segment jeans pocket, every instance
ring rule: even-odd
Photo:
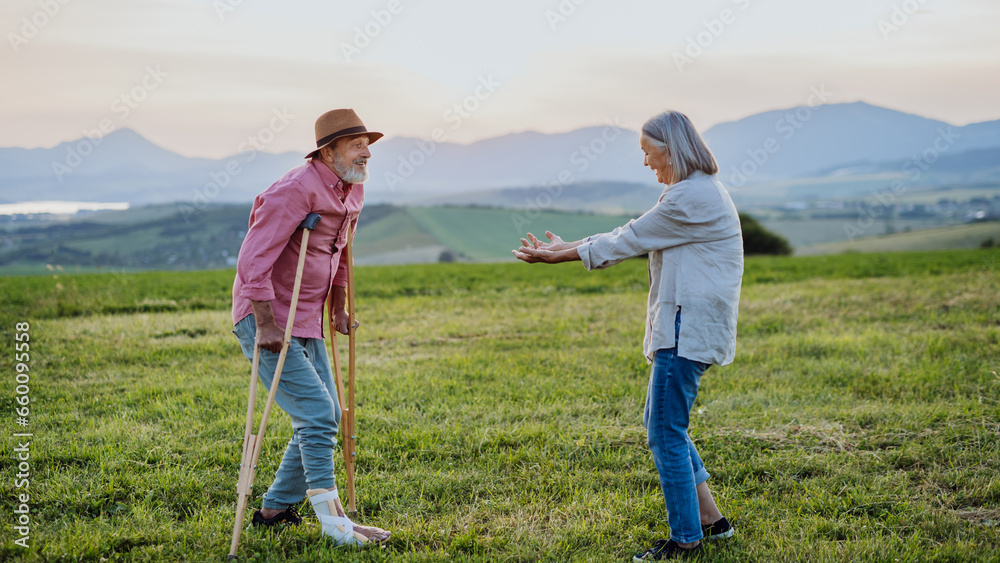
[[[246,333],[245,327],[241,323],[237,323],[234,327],[232,332],[241,343],[247,340],[248,336]]]

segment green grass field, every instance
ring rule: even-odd
[[[611,231],[627,222],[633,216],[595,215],[563,212],[449,207],[413,207],[405,209],[422,228],[440,242],[472,260],[483,261],[512,260],[511,250],[519,245],[519,238],[531,232],[545,240],[544,231],[549,230],[561,236],[567,241],[578,240],[589,235]]]
[[[991,239],[1000,245],[1000,221],[986,222],[956,225],[905,232],[898,232],[888,235],[858,238],[852,241],[829,242],[797,249],[796,253],[801,255],[820,254],[834,254],[848,252],[893,252],[923,250],[965,249],[978,248],[984,240]]]
[[[358,497],[363,520],[394,530],[392,542],[382,550],[351,551],[324,544],[307,502],[301,507],[307,523],[298,529],[244,532],[239,553],[253,561],[621,561],[667,533],[665,510],[641,421],[648,370],[640,349],[647,278],[645,262],[633,259],[605,272],[586,273],[577,263],[552,267],[508,263],[359,268],[358,450]],[[1000,532],[1000,250],[749,259],[744,282],[736,363],[705,373],[690,430],[711,473],[716,500],[738,529],[735,539],[708,547],[705,561],[996,561]],[[30,322],[30,425],[16,427],[13,361],[0,399],[6,431],[0,454],[0,509],[5,515],[0,561],[224,561],[231,535],[249,368],[230,332],[228,297],[233,271],[189,273],[117,273],[0,278],[5,304],[0,342],[4,357],[13,358],[18,322]],[[17,484],[14,432],[30,431],[30,550],[14,545]],[[291,431],[287,416],[278,411],[271,421],[255,488],[258,504]]]
[[[889,225],[884,221],[873,222],[861,236],[856,237],[853,243],[847,240],[848,232],[845,228],[857,228],[857,218],[846,219],[818,218],[803,218],[801,219],[776,219],[766,220],[761,223],[769,230],[784,237],[790,241],[795,241],[795,254],[800,255],[823,253],[838,253],[852,250],[856,252],[872,241],[882,240],[886,235],[887,226],[899,233],[907,230],[929,232],[934,229],[944,226],[940,219],[921,219],[893,220]],[[923,247],[908,247],[904,250],[950,250],[954,248]],[[955,248],[977,248],[979,243],[978,239],[975,245]],[[866,250],[871,253],[877,250]]]

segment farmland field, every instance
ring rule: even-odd
[[[357,268],[360,334],[358,340],[358,498],[363,520],[393,530],[393,540],[382,550],[350,551],[324,544],[307,501],[301,508],[307,523],[297,529],[244,532],[239,553],[253,561],[622,561],[668,532],[662,496],[641,423],[648,369],[640,350],[647,278],[645,262],[633,259],[607,271],[588,273],[579,265],[459,264]],[[1000,535],[1000,250],[753,258],[746,262],[736,363],[705,373],[690,429],[709,470],[716,500],[738,530],[734,540],[708,546],[705,561],[996,561]],[[13,361],[8,361],[0,401],[6,431],[0,454],[0,508],[4,515],[0,561],[222,561],[229,550],[249,369],[232,335],[228,307],[233,271],[0,277],[4,306],[0,337],[3,357],[14,358],[17,323],[28,323],[31,409],[26,426],[16,426]],[[15,545],[14,512],[19,506],[13,432],[30,432],[30,549]],[[269,428],[255,488],[257,507],[291,431],[288,417],[277,411]]]
[[[161,205],[92,214],[70,222],[8,223],[0,232],[4,236],[0,249],[0,275],[32,275],[48,271],[80,273],[104,270],[202,270],[234,266],[247,228],[248,205],[212,205],[196,212],[179,212],[177,206]],[[509,247],[529,230],[542,237],[547,228],[569,241],[609,231],[639,214],[613,214],[524,208],[425,206],[406,207],[372,204],[363,211],[355,243],[359,266],[431,263],[447,261],[474,262],[514,261]],[[749,210],[767,229],[788,239],[798,254],[830,254],[848,251],[873,252],[975,248],[987,237],[999,238],[1000,222],[959,225],[960,217],[895,218],[864,222],[853,212],[840,217],[814,216],[815,210],[792,210],[760,207]],[[616,192],[599,185],[568,190],[558,201],[570,205],[576,192],[609,198]],[[656,189],[639,185],[630,192],[656,200]],[[544,204],[548,191],[522,190]]]
[[[547,228],[567,240],[577,240],[593,234],[607,232],[627,222],[632,216],[598,215],[562,212],[446,207],[413,207],[406,209],[408,213],[441,243],[474,260],[510,259],[511,243],[516,241],[528,231],[533,231],[544,240],[544,233]]]
[[[991,240],[1000,245],[1000,221],[954,225],[922,230],[915,230],[908,232],[897,232],[889,235],[858,238],[852,241],[829,242],[797,249],[796,253],[802,255],[817,254],[833,254],[847,252],[892,252],[922,250],[936,250],[970,248],[978,248],[985,240]]]
[[[847,238],[851,228],[857,229],[858,219],[803,218],[801,219],[783,219],[765,220],[761,223],[769,230],[791,241],[795,241],[795,253],[801,255],[821,253],[832,254],[851,250],[862,251],[868,243],[886,238],[887,225],[885,221],[874,222],[861,234],[855,236],[853,242]],[[929,233],[945,226],[940,220],[928,219],[912,219],[908,220],[894,220],[888,227],[895,230],[896,234],[909,231]],[[911,246],[904,250],[949,250],[953,248]],[[976,240],[973,245],[964,248],[977,248],[980,241]],[[991,222],[995,229],[1000,229],[1000,222]],[[890,250],[878,250],[868,249],[869,252]]]

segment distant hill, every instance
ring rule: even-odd
[[[636,132],[611,125],[607,125],[554,134],[527,132],[506,135],[465,145],[446,143],[431,145],[417,139],[399,138],[387,140],[372,163],[372,178],[366,185],[373,195],[408,201],[421,198],[428,194],[450,194],[493,189],[604,181],[617,181],[654,184],[655,180],[651,172],[642,166],[642,157]],[[425,155],[429,147],[433,147],[433,153]]]
[[[948,152],[942,153],[925,171],[910,158],[895,160],[876,161],[872,159],[851,163],[846,163],[833,168],[818,171],[817,176],[857,176],[874,174],[891,173],[910,178],[919,171],[921,183],[946,184],[980,184],[987,183],[996,184],[1000,183],[1000,148],[988,148],[954,153]]]
[[[0,254],[0,267],[22,271],[29,266],[56,265],[113,268],[160,269],[206,269],[223,267],[233,264],[246,231],[250,205],[213,206],[184,220],[174,204],[168,204],[127,210],[106,212],[88,216],[82,220],[19,228],[3,234],[3,250]]]
[[[81,220],[16,228],[0,234],[0,272],[44,273],[46,264],[60,267],[197,270],[234,266],[247,228],[249,205],[213,205],[198,213],[186,216],[173,203],[92,214]],[[491,261],[512,259],[510,251],[518,246],[520,237],[530,230],[542,237],[546,228],[574,240],[593,233],[608,231],[626,222],[631,216],[605,215],[555,212],[523,213],[515,210],[457,207],[429,207],[407,208],[384,205],[367,205],[361,216],[355,250],[357,264],[390,264],[450,261]]]
[[[717,125],[705,132],[704,136],[720,163],[723,181],[735,186],[808,175],[858,162],[897,161],[922,156],[927,150],[932,152],[926,157],[931,164],[941,155],[986,148],[1000,148],[1000,120],[958,127],[939,121],[859,102],[777,110],[761,113],[736,121]]]
[[[79,220],[21,226],[10,223],[0,233],[0,274],[44,273],[48,264],[70,270],[117,269],[142,269],[193,270],[234,267],[247,228],[249,205],[212,205],[193,215],[184,215],[174,203],[90,214]],[[385,204],[366,205],[354,247],[358,265],[509,260],[521,237],[530,231],[542,238],[548,229],[569,241],[614,229],[640,213],[568,212],[533,208],[465,207],[443,205],[403,207]],[[794,221],[761,220],[765,228],[787,238],[796,248],[796,253],[833,253],[853,250],[876,251],[972,248],[990,236],[1000,244],[1000,222],[996,221],[929,230],[927,220],[893,219],[896,230],[923,229],[891,236],[879,236],[886,231],[882,221],[863,233],[867,236],[850,243],[834,242],[846,239],[844,218],[831,217]],[[601,185],[581,186],[582,193]]]
[[[436,197],[513,188],[556,188],[572,184],[656,185],[651,172],[643,166],[637,133],[610,123],[557,134],[524,132],[463,144],[404,138],[383,139],[374,148],[371,163],[372,178],[365,184],[370,202],[410,203]],[[183,157],[152,144],[135,132],[124,128],[97,140],[85,138],[44,149],[0,148],[0,203],[48,200],[147,203],[187,202],[202,207],[213,203],[248,202],[289,169],[305,162],[299,153],[271,154],[249,150],[218,160]],[[703,133],[720,162],[722,180],[730,187],[787,181],[873,163],[898,163],[938,146],[947,149],[937,156],[1000,148],[1000,120],[955,127],[935,120],[857,102],[769,111],[712,127]],[[951,160],[957,175],[975,176],[980,169],[995,170],[997,152],[982,152],[966,160]]]
[[[530,210],[582,211],[605,214],[626,214],[641,213],[655,205],[665,186],[659,185],[613,182],[591,182],[561,186],[539,186],[523,188],[509,188],[461,193],[443,196],[429,197],[414,201],[413,205],[453,205],[464,206],[471,205]]]
[[[155,203],[184,202],[197,203],[201,208],[209,203],[230,202],[251,202],[253,197],[289,169],[303,161],[301,155],[286,154],[281,155],[252,151],[217,160],[184,157],[155,145],[131,129],[122,129],[111,132],[98,140],[86,138],[45,149],[0,148],[0,203],[54,200],[108,202],[126,202],[136,205]]]

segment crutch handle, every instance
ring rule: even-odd
[[[297,228],[302,229],[307,229],[311,231],[315,229],[321,219],[321,215],[317,213],[309,213]]]

